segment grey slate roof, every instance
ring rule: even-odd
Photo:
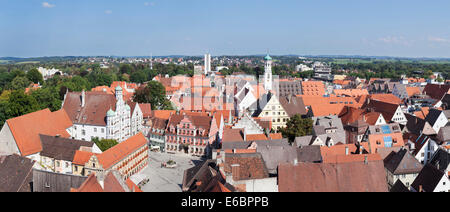
[[[450,126],[443,126],[445,127],[441,127],[438,133],[437,138],[440,142],[446,142],[450,141]]]
[[[429,163],[430,164],[434,166],[439,170],[445,172],[450,162],[450,153],[443,149],[439,148],[435,153]]]
[[[289,117],[291,117],[297,114],[304,115],[308,114],[307,113],[306,108],[303,101],[303,98],[294,96],[290,96],[284,97],[280,96],[282,97],[279,97],[279,101],[282,106],[287,113]]]
[[[389,192],[410,192],[408,188],[403,184],[401,180],[397,180],[397,181],[392,187]]]
[[[423,191],[426,192],[433,192],[437,185],[444,175],[445,173],[439,170],[435,167],[432,165],[428,164],[423,167],[423,168],[419,174],[411,185],[411,186],[415,191],[419,191],[420,186],[422,186]]]
[[[195,192],[208,192],[219,182],[223,184],[232,191],[234,191],[234,187],[229,185],[225,181],[218,172],[218,168],[216,165],[215,160],[208,160],[192,168],[185,170],[184,172],[182,184],[182,190],[186,192],[186,191]],[[196,185],[196,182],[202,182],[201,185]]]
[[[84,176],[80,176],[65,174],[50,172],[35,169],[33,172],[33,192],[70,192],[70,188],[79,188],[88,177]]]
[[[307,162],[311,163],[322,162],[323,160],[322,158],[320,146],[302,146],[299,148],[297,148],[297,154],[298,162]]]
[[[419,173],[423,167],[423,165],[405,149],[403,149],[397,152],[391,152],[384,160],[384,165],[386,169],[395,175]]]
[[[430,109],[428,114],[425,119],[429,123],[430,123],[432,127],[436,122],[440,115],[441,115],[442,111],[435,109]]]
[[[74,156],[76,151],[80,149],[81,146],[87,147],[91,147],[95,144],[92,142],[84,141],[65,138],[59,137],[50,136],[41,134],[40,137],[43,149],[39,155],[59,160],[69,161],[73,161]]]
[[[29,183],[31,182],[32,178],[32,168],[35,162],[30,159],[14,154],[15,155],[0,156],[0,192],[17,192],[32,191],[29,187]]]
[[[309,146],[313,138],[313,136],[303,136],[301,137],[296,137],[295,140],[295,145],[296,147],[305,146]]]
[[[289,146],[259,146],[258,144],[257,151],[257,152],[261,153],[262,156],[267,168],[269,173],[274,174],[278,173],[277,172],[277,168],[280,163],[293,163],[296,158],[297,160],[297,152],[295,147]]]

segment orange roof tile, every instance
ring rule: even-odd
[[[143,192],[137,185],[130,180],[130,178],[128,178],[125,183],[126,183],[128,187],[132,192],[133,190],[134,188],[134,192]]]
[[[100,153],[97,157],[99,161],[102,165],[104,169],[108,169],[117,163],[130,154],[134,152],[138,149],[145,145],[147,145],[147,141],[145,137],[142,133],[138,133],[138,134],[118,144],[107,150],[101,154]]]
[[[252,135],[246,135],[247,142],[248,141],[253,141],[264,140],[268,140],[267,136],[264,134],[254,134]]]
[[[6,120],[7,124],[10,129],[15,141],[22,156],[26,156],[37,153],[42,151],[42,146],[40,140],[39,134],[42,134],[51,136],[55,136],[59,134],[61,137],[68,138],[71,136],[66,130],[73,125],[67,113],[63,110],[52,112],[48,109],[43,110],[31,113],[18,117]]]
[[[417,94],[421,94],[420,88],[418,87],[406,87],[406,90],[409,97],[410,97]]]
[[[278,140],[283,138],[281,133],[271,133],[273,134],[269,134],[270,139],[273,140]]]
[[[101,186],[98,182],[97,178],[96,178],[95,174],[90,174],[92,175],[89,175],[88,179],[86,179],[78,189],[72,188],[71,187],[71,192],[103,192],[103,188]]]
[[[346,105],[354,107],[359,107],[362,105],[356,101],[355,98],[351,97],[339,97],[333,96],[329,97],[317,96],[313,96],[297,95],[302,98],[303,101],[305,106],[320,105],[328,104],[341,105]]]
[[[344,105],[336,104],[337,105],[331,104],[324,104],[320,105],[313,105],[311,106],[311,110],[313,114],[313,116],[322,116],[337,115],[340,113],[345,106]]]
[[[402,100],[396,96],[392,94],[373,94],[369,96],[370,99],[379,101],[384,102],[395,104],[401,104],[402,102]]]
[[[371,153],[376,153],[378,148],[382,148],[386,147],[385,145],[384,138],[387,137],[391,137],[393,142],[392,145],[392,147],[400,147],[405,145],[402,133],[395,133],[391,134],[370,134],[368,139],[369,149],[368,151]]]
[[[224,151],[225,153],[234,154],[241,154],[252,153],[256,153],[257,150],[255,149],[225,149]]]
[[[169,119],[169,118],[172,114],[176,114],[176,111],[174,110],[153,110],[152,113],[153,114],[152,117],[154,117],[162,119]]]
[[[338,155],[330,156],[323,158],[323,163],[345,163],[360,162],[364,162],[367,157],[367,159],[368,162],[373,161],[382,161],[382,159],[380,155],[378,154],[351,154],[349,155]]]
[[[325,87],[323,82],[321,81],[302,81],[302,91],[304,95],[309,96],[321,96],[325,95]]]
[[[74,158],[72,163],[76,165],[80,165],[84,166],[94,154],[95,153],[90,152],[77,150],[74,155]]]
[[[335,89],[333,92],[338,96],[346,96],[355,97],[360,96],[367,95],[369,94],[367,89]]]
[[[325,146],[320,147],[320,150],[323,158],[340,155],[346,155],[346,148],[348,148],[348,154],[355,153],[357,150],[357,146],[354,144],[342,144],[338,145],[335,145],[331,147]]]
[[[150,103],[140,103],[139,106],[143,114],[144,118],[150,117],[152,116],[152,112],[151,105]]]

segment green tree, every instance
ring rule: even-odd
[[[140,70],[138,71],[136,71],[130,75],[130,81],[133,82],[138,83],[142,83],[147,81],[147,76],[144,71]]]
[[[49,108],[52,111],[60,110],[62,102],[60,99],[59,92],[56,87],[47,87],[45,88],[37,89],[31,93],[31,96],[35,98],[41,109]]]
[[[12,91],[6,104],[6,108],[4,112],[7,119],[24,115],[33,112],[38,111],[40,108],[38,102],[30,95],[25,94],[22,90],[14,90],[16,91]]]
[[[28,78],[22,76],[18,76],[14,78],[10,84],[10,88],[14,90],[17,90],[24,89],[30,86],[31,82]]]
[[[130,73],[134,72],[134,67],[132,65],[128,64],[121,64],[119,70],[121,74],[132,74]]]
[[[100,140],[99,138],[95,138],[92,140],[100,149],[100,150],[104,152],[105,151],[109,149],[118,144],[118,142],[116,140],[112,139],[104,139]]]
[[[44,81],[42,74],[36,69],[34,68],[32,69],[26,73],[26,77],[32,82],[34,83],[38,83],[42,84]]]
[[[142,103],[150,103],[152,107],[152,110],[167,110],[171,109],[171,105],[169,101],[167,100],[166,95],[165,87],[160,83],[156,81],[151,81],[149,82],[148,82],[147,86],[137,89],[133,98],[135,102]]]
[[[286,124],[286,128],[283,128],[280,130],[284,138],[288,138],[290,143],[294,142],[295,138],[312,134],[313,121],[309,118],[303,118],[298,114],[290,118]]]

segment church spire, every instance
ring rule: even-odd
[[[272,71],[272,58],[268,53],[266,57],[264,57],[265,62],[265,66],[264,83],[264,87],[266,91],[267,92],[272,90],[273,89],[272,82],[273,84]]]

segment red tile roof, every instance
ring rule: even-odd
[[[67,114],[62,110],[51,112],[48,108],[43,110],[31,113],[18,117],[6,120],[6,122],[11,131],[17,146],[22,156],[26,156],[37,153],[42,151],[42,146],[40,140],[39,134],[54,136],[59,135],[65,138],[69,138],[70,134],[65,130],[72,126],[72,123]]]
[[[283,138],[281,133],[271,133],[273,134],[269,134],[270,139],[273,140],[278,140]]]
[[[253,134],[251,135],[246,135],[247,139],[247,141],[253,141],[264,140],[268,140],[267,136],[264,134]]]
[[[396,147],[403,146],[405,145],[402,133],[394,133],[392,134],[370,134],[368,138],[369,146],[369,150],[367,150],[371,153],[376,153],[378,148],[384,148],[385,146],[384,138],[387,137],[391,137],[393,142],[392,145],[392,147]]]
[[[363,162],[339,163],[300,163],[296,165],[290,164],[280,164],[278,167],[278,190],[281,192],[387,192],[388,188],[386,180],[386,174],[382,160],[377,160],[375,161],[370,161],[366,164]]]
[[[90,152],[77,150],[74,155],[74,158],[72,163],[76,165],[80,165],[84,166],[94,154],[95,153]]]
[[[421,94],[420,88],[418,87],[406,87],[406,90],[409,97],[410,97],[417,94]]]
[[[302,84],[302,93],[306,96],[321,96],[325,95],[325,87],[323,82],[321,81],[303,81]]]
[[[385,102],[393,104],[397,104],[397,105],[402,103],[402,100],[396,96],[392,94],[373,94],[368,97],[372,100],[375,100],[383,102]]]
[[[102,166],[105,170],[110,168],[117,163],[126,157],[140,148],[145,145],[147,145],[147,141],[145,137],[142,133],[138,133],[138,134],[118,144],[107,150],[101,154],[100,153],[97,157]]]
[[[72,188],[71,187],[71,192],[103,192],[103,188],[101,186],[98,182],[97,177],[94,175],[96,174],[91,174],[82,184],[78,189]]]
[[[153,110],[152,113],[152,117],[161,118],[159,119],[164,119],[168,120],[169,118],[172,114],[176,114],[176,110]]]
[[[102,92],[85,92],[85,103],[84,107],[81,107],[81,100],[82,92],[69,92],[66,96],[64,103],[63,108],[66,111],[73,123],[101,126],[106,126],[106,114],[110,109],[115,110],[116,102],[116,96]]]
[[[346,96],[355,97],[364,95],[368,95],[369,94],[367,89],[334,89],[334,91],[335,95],[340,96]]]
[[[140,103],[139,106],[143,114],[144,119],[145,118],[148,118],[152,116],[152,112],[151,105],[150,103]]]

